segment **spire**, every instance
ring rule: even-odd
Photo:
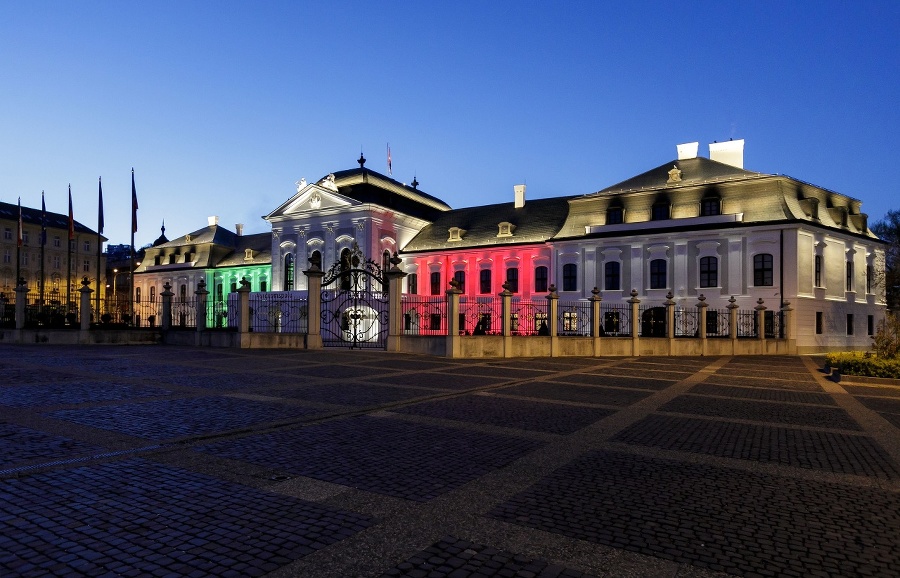
[[[417,180],[415,175],[414,174],[414,178],[411,184],[412,188],[417,189],[419,183]]]
[[[359,164],[361,169],[363,169],[366,161],[365,157],[363,155],[362,150],[359,158],[357,161]]]

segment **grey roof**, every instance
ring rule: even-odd
[[[433,222],[422,229],[400,252],[405,253],[443,249],[453,249],[543,242],[555,235],[565,221],[568,213],[568,200],[574,197],[557,197],[527,201],[523,207],[515,208],[512,202],[451,210],[439,214]],[[500,222],[508,222],[516,226],[511,237],[498,237],[499,226]],[[457,227],[465,231],[460,241],[448,241],[450,227]]]
[[[764,177],[771,175],[749,171],[727,164],[702,157],[697,157],[692,159],[680,160],[674,160],[621,182],[605,188],[593,194],[598,194],[661,188],[670,188],[674,186],[695,185],[712,182]],[[669,172],[675,167],[682,171],[681,180],[673,183],[668,182],[669,178]]]
[[[235,236],[235,243],[234,252],[230,254],[214,265],[218,268],[222,267],[252,265],[265,264],[271,263],[271,249],[272,237],[271,233],[260,233],[251,235]],[[253,257],[251,261],[245,260],[245,255],[246,249],[251,249]]]
[[[68,215],[64,214],[54,213],[48,211],[44,213],[44,227],[49,228],[68,230]],[[23,224],[34,225],[41,226],[41,210],[22,206],[22,216]],[[0,219],[6,219],[16,221],[18,220],[18,205],[4,202],[0,202]],[[91,229],[75,220],[74,225],[75,231],[81,233],[86,233],[97,234],[96,231]]]

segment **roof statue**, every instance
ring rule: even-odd
[[[682,171],[676,166],[678,165],[673,165],[673,168],[667,172],[669,176],[667,183],[681,182],[682,178]]]
[[[297,193],[300,193],[307,183],[305,178],[301,178],[299,181],[295,182]]]

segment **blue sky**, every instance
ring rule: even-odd
[[[386,173],[386,143],[391,143],[394,179],[409,183],[415,174],[421,189],[459,207],[512,200],[512,185],[527,181],[529,198],[591,193],[675,158],[677,143],[699,141],[703,157],[712,140],[746,139],[745,168],[788,175],[861,199],[871,222],[900,207],[894,175],[898,167],[900,11],[899,2],[278,2],[0,2],[0,200],[38,206],[44,189],[50,211],[66,212],[66,187],[71,182],[77,220],[96,228],[98,176],[103,177],[107,237],[114,243],[129,243],[130,171],[134,166],[140,206],[137,246],[153,241],[164,218],[170,238],[204,227],[207,215],[218,215],[225,226],[243,222],[247,233],[269,230],[262,217],[292,195],[297,179],[316,180],[334,171],[355,167],[361,147],[372,169]]]

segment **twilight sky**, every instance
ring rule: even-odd
[[[671,2],[403,2],[201,2],[57,2],[0,0],[0,200],[39,208],[41,190],[46,191],[48,210],[65,213],[67,184],[72,184],[76,220],[97,228],[97,178],[103,176],[106,234],[112,243],[130,242],[130,170],[134,166],[140,207],[136,246],[155,240],[164,218],[170,239],[204,227],[208,215],[219,215],[224,226],[245,223],[246,233],[269,231],[264,216],[292,195],[301,176],[312,182],[332,172],[355,167],[362,148],[369,168],[386,174],[386,145],[390,142],[394,179],[409,183],[415,174],[422,189],[456,208],[512,200],[514,183],[527,182],[527,198],[590,193],[676,158],[677,143],[700,141],[702,157],[713,140],[746,139],[745,169],[785,174],[862,200],[871,222],[900,207],[894,174],[900,167],[897,141],[900,125],[900,2]]]

